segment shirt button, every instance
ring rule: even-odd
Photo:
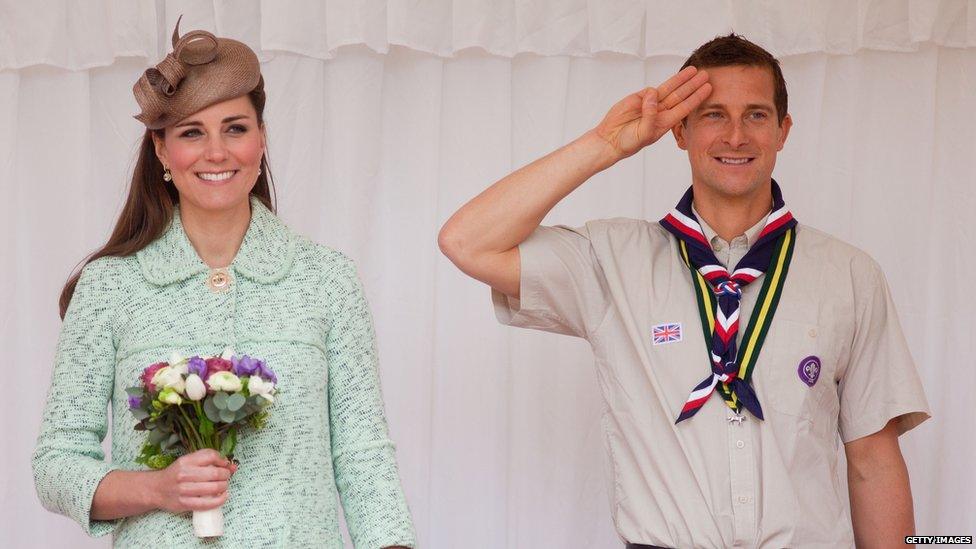
[[[811,338],[815,338],[817,335],[817,330],[811,328],[808,333]]]
[[[722,243],[718,241],[713,241],[712,246],[713,251],[720,251],[724,248],[723,247]]]
[[[748,497],[744,496],[740,496],[738,499],[739,502],[743,504],[748,503],[749,499]]]
[[[739,439],[736,443],[736,447],[740,449],[744,448],[745,444],[744,445],[744,441],[740,440]]]

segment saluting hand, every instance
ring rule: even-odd
[[[619,156],[618,160],[628,157],[645,147],[655,142],[696,108],[711,92],[712,88],[706,71],[698,71],[694,66],[689,66],[674,75],[657,88],[649,87],[627,96],[614,105],[595,129],[596,134],[606,141]]]

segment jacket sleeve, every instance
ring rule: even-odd
[[[378,375],[374,331],[368,306],[353,263],[341,254],[339,264],[324,283],[332,322],[327,340],[329,412],[332,457],[337,485],[351,539],[357,549],[371,549],[399,545],[414,547],[415,541],[414,527],[401,486],[393,442],[389,439]]]
[[[115,357],[112,324],[115,279],[106,267],[107,262],[97,260],[84,268],[63,322],[58,342],[52,377],[39,435],[32,461],[36,492],[43,506],[50,511],[68,516],[80,524],[89,536],[101,536],[113,531],[119,521],[93,521],[90,516],[92,500],[99,483],[114,467],[105,461],[101,444],[107,432],[107,407],[113,391]]]

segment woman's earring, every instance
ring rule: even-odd
[[[172,175],[169,169],[168,168],[164,168],[163,180],[166,182],[171,182],[172,180]]]
[[[257,175],[261,175],[262,171],[260,168],[258,168],[257,173]]]

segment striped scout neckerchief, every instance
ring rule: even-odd
[[[693,389],[678,416],[676,424],[696,414],[717,388],[727,405],[737,414],[743,406],[759,419],[763,419],[762,410],[750,380],[756,361],[774,315],[785,281],[795,242],[796,221],[786,207],[778,184],[772,180],[773,208],[756,240],[731,273],[717,260],[692,210],[693,191],[690,187],[676,207],[659,222],[677,238],[682,259],[689,268],[695,287],[704,336],[709,353],[712,373]],[[737,349],[736,338],[739,326],[739,306],[743,287],[767,273],[747,329],[743,336],[743,348]]]

